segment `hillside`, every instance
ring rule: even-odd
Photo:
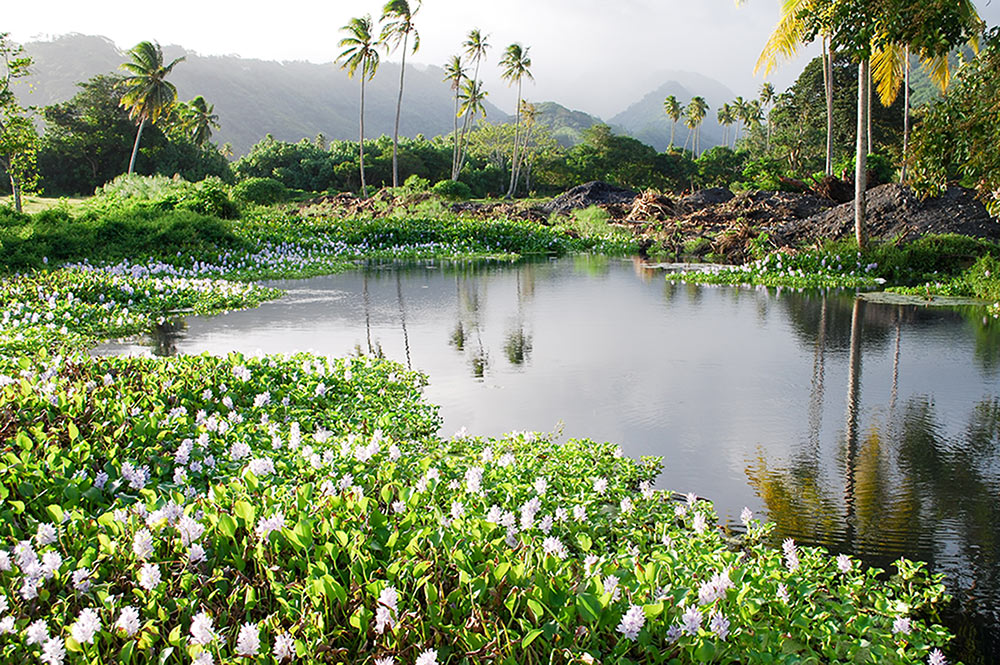
[[[710,108],[701,128],[701,146],[702,150],[722,143],[723,130],[715,118],[719,107],[735,98],[735,93],[714,79],[687,72],[664,72],[663,76],[668,77],[666,82],[620,113],[610,119],[609,124],[623,128],[628,134],[660,151],[668,147],[670,138],[671,122],[664,113],[663,100],[672,93],[685,106],[695,94],[704,97]],[[689,131],[683,124],[683,118],[677,125],[674,143],[683,146]]]
[[[555,102],[543,102],[535,104],[538,111],[537,123],[547,127],[562,147],[572,147],[582,142],[582,132],[594,125],[604,123],[600,118],[581,111],[571,110]]]
[[[304,137],[312,138],[321,132],[329,139],[357,139],[358,132],[359,81],[349,79],[344,71],[334,64],[262,61],[229,56],[202,56],[175,46],[163,46],[166,59],[183,56],[187,59],[175,68],[170,79],[178,88],[179,98],[187,100],[201,94],[214,105],[222,126],[212,137],[217,144],[231,143],[236,154],[243,154],[268,133],[280,140],[296,141]],[[18,85],[22,102],[40,107],[69,99],[76,91],[76,84],[100,73],[119,72],[119,65],[127,59],[108,39],[93,36],[67,35],[48,42],[28,42],[24,48],[34,58],[33,75]],[[400,124],[400,134],[434,136],[452,131],[453,96],[439,67],[406,67],[404,110]],[[366,85],[366,136],[392,133],[400,65],[384,61],[374,79]],[[486,103],[488,117],[494,121],[508,118],[499,108]]]

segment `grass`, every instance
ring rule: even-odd
[[[91,197],[60,197],[58,198],[27,195],[22,195],[22,208],[24,213],[31,214],[54,208],[67,208],[71,210],[76,210],[80,208],[82,204]],[[0,196],[0,207],[6,206],[12,208],[14,203],[12,196]]]

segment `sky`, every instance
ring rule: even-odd
[[[531,101],[554,101],[607,119],[671,78],[667,71],[691,71],[716,79],[743,97],[755,97],[765,79],[753,73],[754,64],[779,14],[780,0],[748,0],[738,7],[733,0],[590,0],[425,0],[414,20],[421,37],[420,49],[406,60],[419,65],[443,65],[451,55],[459,53],[464,36],[475,26],[488,35],[493,48],[481,73],[492,102],[513,111],[515,92],[500,81],[497,63],[505,46],[515,41],[530,48],[534,81],[525,84],[524,96]],[[377,20],[383,3],[373,0],[303,0],[226,2],[175,0],[159,5],[155,18],[125,0],[44,1],[31,3],[5,3],[0,28],[18,42],[74,33],[106,36],[124,50],[143,40],[158,40],[162,45],[175,44],[202,55],[230,55],[280,61],[303,60],[318,63],[332,62],[338,53],[339,29],[353,17],[369,13]],[[816,45],[805,48],[800,58],[783,64],[768,78],[780,92],[791,85],[809,59],[819,53]],[[1000,23],[1000,0],[976,0],[981,15],[990,26]],[[399,51],[386,56],[389,61],[399,61]]]

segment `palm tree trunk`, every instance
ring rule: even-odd
[[[464,145],[466,135],[476,112],[471,107],[466,110],[458,150],[457,171],[452,179],[457,181],[465,162]],[[480,62],[480,57],[477,56],[475,61],[474,76],[472,80],[473,88],[478,84],[478,74]]]
[[[866,219],[866,206],[865,195],[867,184],[867,156],[869,149],[866,130],[868,123],[870,91],[869,86],[869,62],[867,58],[859,62],[858,73],[858,102],[857,125],[856,165],[855,178],[855,235],[859,250],[865,247],[866,235],[865,225]]]
[[[452,180],[457,180],[457,174],[459,154],[459,133],[458,126],[459,104],[459,92],[460,88],[456,84],[455,101],[455,105],[453,139],[453,151]]]
[[[908,146],[910,126],[910,92],[909,88],[910,64],[908,45],[904,49],[904,112],[903,144],[902,153],[902,163],[900,171],[900,184],[905,183],[906,179],[908,152]]]
[[[144,126],[147,118],[143,117],[138,128],[127,172],[130,176],[133,172],[141,137]]]
[[[511,178],[509,188],[505,198],[510,199],[513,197],[516,189],[516,178],[518,158],[518,147],[520,119],[521,89],[521,82],[519,78],[518,83],[518,88],[514,140],[511,169]]]
[[[826,144],[826,158],[825,173],[830,176],[833,171],[833,55],[832,48],[827,49],[827,38],[824,37],[823,41],[824,61],[824,87],[826,106],[826,119],[827,123]]]
[[[405,61],[408,38],[408,33],[404,33],[404,37],[401,66],[399,90],[397,102],[393,139],[392,169],[393,173],[393,188],[399,187],[398,178],[398,163],[397,158],[399,125],[401,110],[401,106],[403,95],[404,76],[405,70]]]
[[[867,149],[870,154],[873,145],[872,138],[872,120],[871,116],[872,100],[872,76],[869,64],[868,71],[867,96],[867,106],[868,110],[866,115],[867,129]]]
[[[672,119],[671,118],[670,125],[670,148],[666,148],[669,149],[674,147],[674,130],[677,129],[677,121]]]
[[[361,80],[361,89],[359,123],[359,150],[360,172],[361,190],[362,198],[367,198],[367,194],[365,177],[364,158],[364,111],[365,89],[365,73],[363,70]]]

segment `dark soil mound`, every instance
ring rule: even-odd
[[[594,205],[602,206],[615,205],[630,205],[638,195],[636,192],[618,187],[601,181],[592,181],[573,188],[540,207],[545,214],[557,213],[567,215],[578,209],[584,209]]]
[[[975,237],[1000,240],[1000,223],[991,217],[973,191],[956,186],[949,187],[942,196],[921,201],[907,188],[898,184],[886,184],[870,190],[866,193],[867,213],[867,231],[870,238],[912,240],[923,235],[952,233]],[[784,225],[775,231],[776,240],[784,244],[793,244],[821,239],[835,239],[854,236],[854,207],[852,201],[810,217]]]
[[[727,188],[716,187],[697,191],[690,195],[681,199],[681,203],[690,211],[698,210],[713,205],[725,203],[733,199],[735,195]]]

